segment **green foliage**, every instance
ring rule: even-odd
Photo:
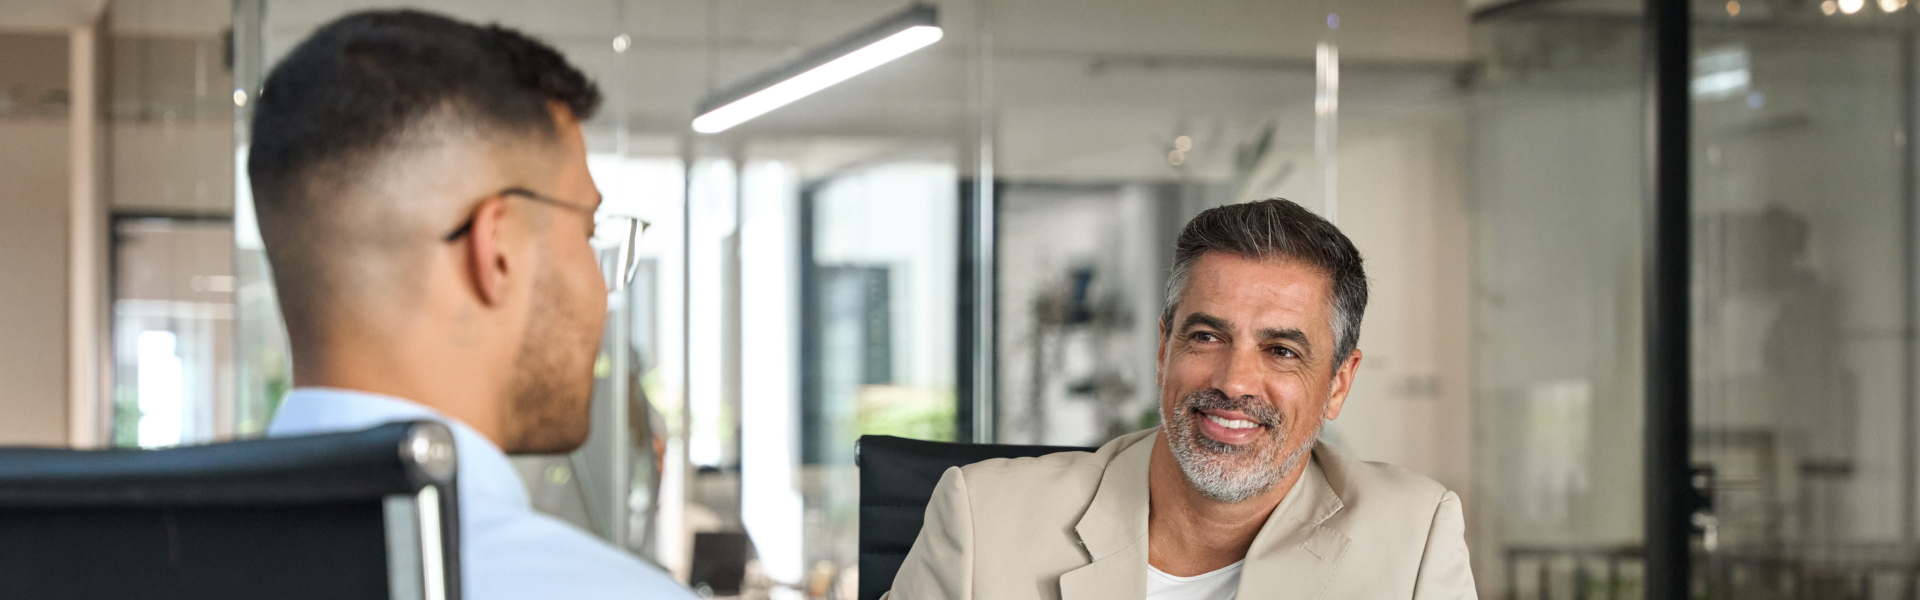
[[[1155,427],[1161,424],[1161,417],[1160,408],[1157,404],[1154,406],[1146,409],[1139,415],[1135,429],[1136,431],[1143,430]]]
[[[859,409],[856,419],[855,435],[889,435],[935,441],[954,441],[957,416],[955,397],[951,391],[936,391],[890,386],[869,386],[860,393]]]
[[[142,414],[139,410],[137,392],[132,386],[117,386],[114,397],[112,418],[111,443],[112,447],[131,448],[138,446],[138,425]]]

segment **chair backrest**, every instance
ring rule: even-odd
[[[856,449],[856,463],[859,468],[860,489],[859,544],[859,600],[875,600],[891,588],[895,576],[923,526],[926,508],[937,484],[947,469],[996,458],[1034,457],[1061,452],[1095,450],[1083,447],[972,444],[934,442],[887,436],[866,435],[859,438]]]
[[[323,599],[457,600],[461,596],[455,447],[451,432],[441,423],[422,421],[391,424],[356,432],[277,438],[155,450],[79,450],[0,447],[0,598]]]

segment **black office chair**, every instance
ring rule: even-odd
[[[71,599],[347,599],[456,600],[461,597],[455,445],[445,424],[422,421],[390,424],[357,432],[266,439],[168,449],[87,451],[38,448],[0,448],[0,598]]]
[[[934,490],[946,469],[996,458],[1032,457],[1061,452],[1095,450],[1082,447],[971,444],[934,442],[887,436],[866,435],[859,438],[856,447],[856,464],[859,468],[860,490],[858,600],[875,600],[890,589],[896,575],[924,524],[925,511]]]

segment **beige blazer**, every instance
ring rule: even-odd
[[[1066,452],[1035,458],[997,459],[948,470],[933,494],[923,528],[895,580],[889,598],[896,600],[1083,600],[1142,599],[1145,595],[1148,559],[1148,464],[1157,428],[1122,436],[1093,452]],[[1237,599],[1461,599],[1476,598],[1458,496],[1430,479],[1398,467],[1351,459],[1320,443],[1305,473],[1257,534],[1244,563]]]

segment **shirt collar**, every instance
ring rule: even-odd
[[[526,490],[504,453],[487,438],[462,422],[418,403],[390,396],[336,388],[302,387],[287,394],[268,427],[267,434],[272,437],[359,430],[390,422],[416,420],[433,420],[446,424],[454,434],[458,456],[458,484],[463,501],[479,501],[524,507],[531,506]]]

